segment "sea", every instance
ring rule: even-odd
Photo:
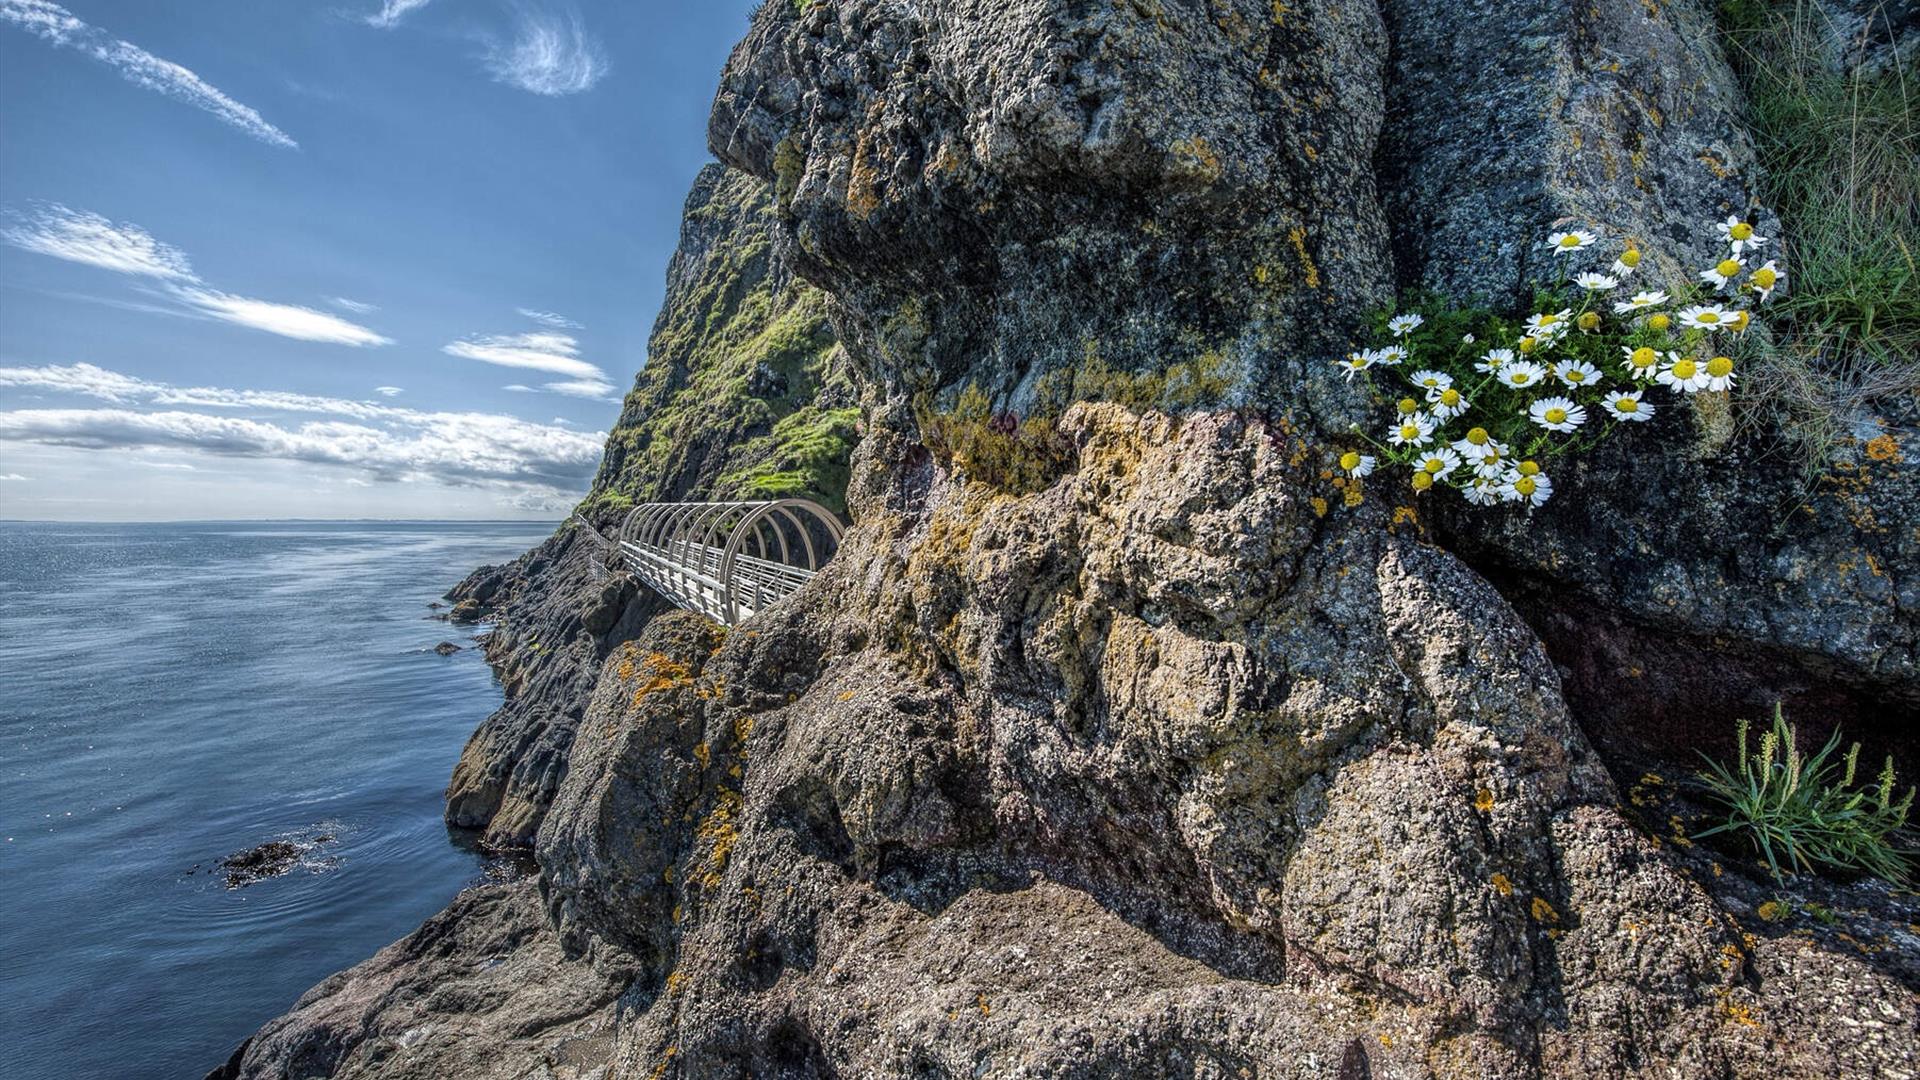
[[[465,739],[502,698],[468,628],[436,620],[429,605],[476,566],[513,559],[551,531],[538,523],[234,523],[78,525],[0,522],[0,1078],[199,1078],[318,981],[407,934],[463,889],[504,871],[442,822],[442,792]],[[218,865],[225,856],[276,840],[293,845],[292,870],[234,888]],[[451,656],[433,651],[443,641],[463,647]]]

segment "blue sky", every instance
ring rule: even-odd
[[[642,363],[688,185],[704,162],[707,107],[727,52],[744,31],[753,1],[551,0],[0,0],[0,517],[87,520],[289,517],[554,518],[585,490],[619,399]]]

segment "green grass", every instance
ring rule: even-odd
[[[1759,749],[1749,754],[1748,722],[1739,722],[1737,760],[1733,766],[1708,759],[1708,770],[1700,775],[1712,800],[1726,809],[1726,821],[1697,835],[1695,839],[1721,835],[1744,839],[1762,856],[1777,879],[1786,873],[1825,870],[1873,875],[1896,885],[1910,879],[1912,850],[1904,846],[1903,833],[1915,791],[1897,799],[1890,756],[1872,788],[1854,787],[1860,745],[1855,742],[1843,760],[1834,758],[1841,741],[1837,731],[1815,755],[1804,757],[1778,705],[1771,726],[1761,739]]]
[[[1750,125],[1762,171],[1759,194],[1782,215],[1788,283],[1768,314],[1779,334],[1759,350],[1750,389],[1771,420],[1783,421],[1821,458],[1846,432],[1846,415],[1890,396],[1920,391],[1920,116],[1915,107],[1920,91],[1908,72],[1845,73],[1828,63],[1824,17],[1808,0],[1733,0],[1720,8],[1729,55],[1748,95]]]

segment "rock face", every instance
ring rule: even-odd
[[[1519,249],[1448,245],[1589,212],[1663,238],[1701,213],[1749,206],[1735,102],[1693,7],[1604,1],[1596,8],[1322,4],[1302,10],[1261,0],[841,0],[763,5],[723,77],[710,137],[722,160],[772,186],[770,212],[730,199],[721,233],[693,209],[674,281],[704,282],[726,244],[774,240],[763,280],[785,267],[824,291],[866,422],[844,497],[853,524],[835,561],[798,594],[729,632],[596,573],[592,537],[571,526],[511,567],[480,571],[450,597],[497,624],[486,646],[508,687],[508,704],[473,737],[449,793],[449,818],[535,847],[538,882],[471,892],[417,934],[316,989],[235,1055],[223,1076],[1075,1077],[1861,1077],[1920,1073],[1920,948],[1912,900],[1863,883],[1822,893],[1843,930],[1772,921],[1747,860],[1694,848],[1651,773],[1620,790],[1567,698],[1625,674],[1658,636],[1790,661],[1876,701],[1905,702],[1913,687],[1912,515],[1901,441],[1862,444],[1874,478],[1771,533],[1750,520],[1776,493],[1698,459],[1597,462],[1545,516],[1459,520],[1333,475],[1336,440],[1363,403],[1323,363],[1359,313],[1410,281],[1463,290],[1510,290],[1535,271]],[[1059,472],[1031,491],[1001,490],[928,452],[911,406],[974,387],[1019,410],[1050,374],[1082,365],[1164,373],[1205,354],[1229,373],[1231,409],[1178,416],[1082,402],[1059,417]],[[602,477],[651,478],[613,496],[699,490],[734,451],[661,427],[647,441],[615,434]],[[624,429],[680,415],[666,366],[643,377]],[[1703,503],[1627,513],[1624,492],[1660,486]],[[1813,572],[1858,547],[1890,582]],[[1574,137],[1627,161],[1614,173],[1565,152]],[[1497,123],[1496,179],[1465,168]],[[1565,594],[1595,607],[1581,627],[1548,619]],[[737,174],[708,173],[690,205],[710,207]],[[1619,629],[1585,655],[1570,645],[1601,624]],[[1865,505],[1887,529],[1863,529],[1844,507]],[[716,327],[745,312],[718,293]]]

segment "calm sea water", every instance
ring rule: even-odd
[[[444,639],[470,646],[469,631],[426,619],[428,604],[478,564],[511,559],[549,531],[527,524],[223,524],[96,526],[0,524],[0,1078],[199,1077],[315,982],[405,934],[487,870],[481,857],[452,838],[441,822],[441,792],[464,740],[501,695],[477,650],[443,658],[429,650]],[[281,836],[306,840],[329,834],[291,873],[232,891],[208,868],[223,856]]]

